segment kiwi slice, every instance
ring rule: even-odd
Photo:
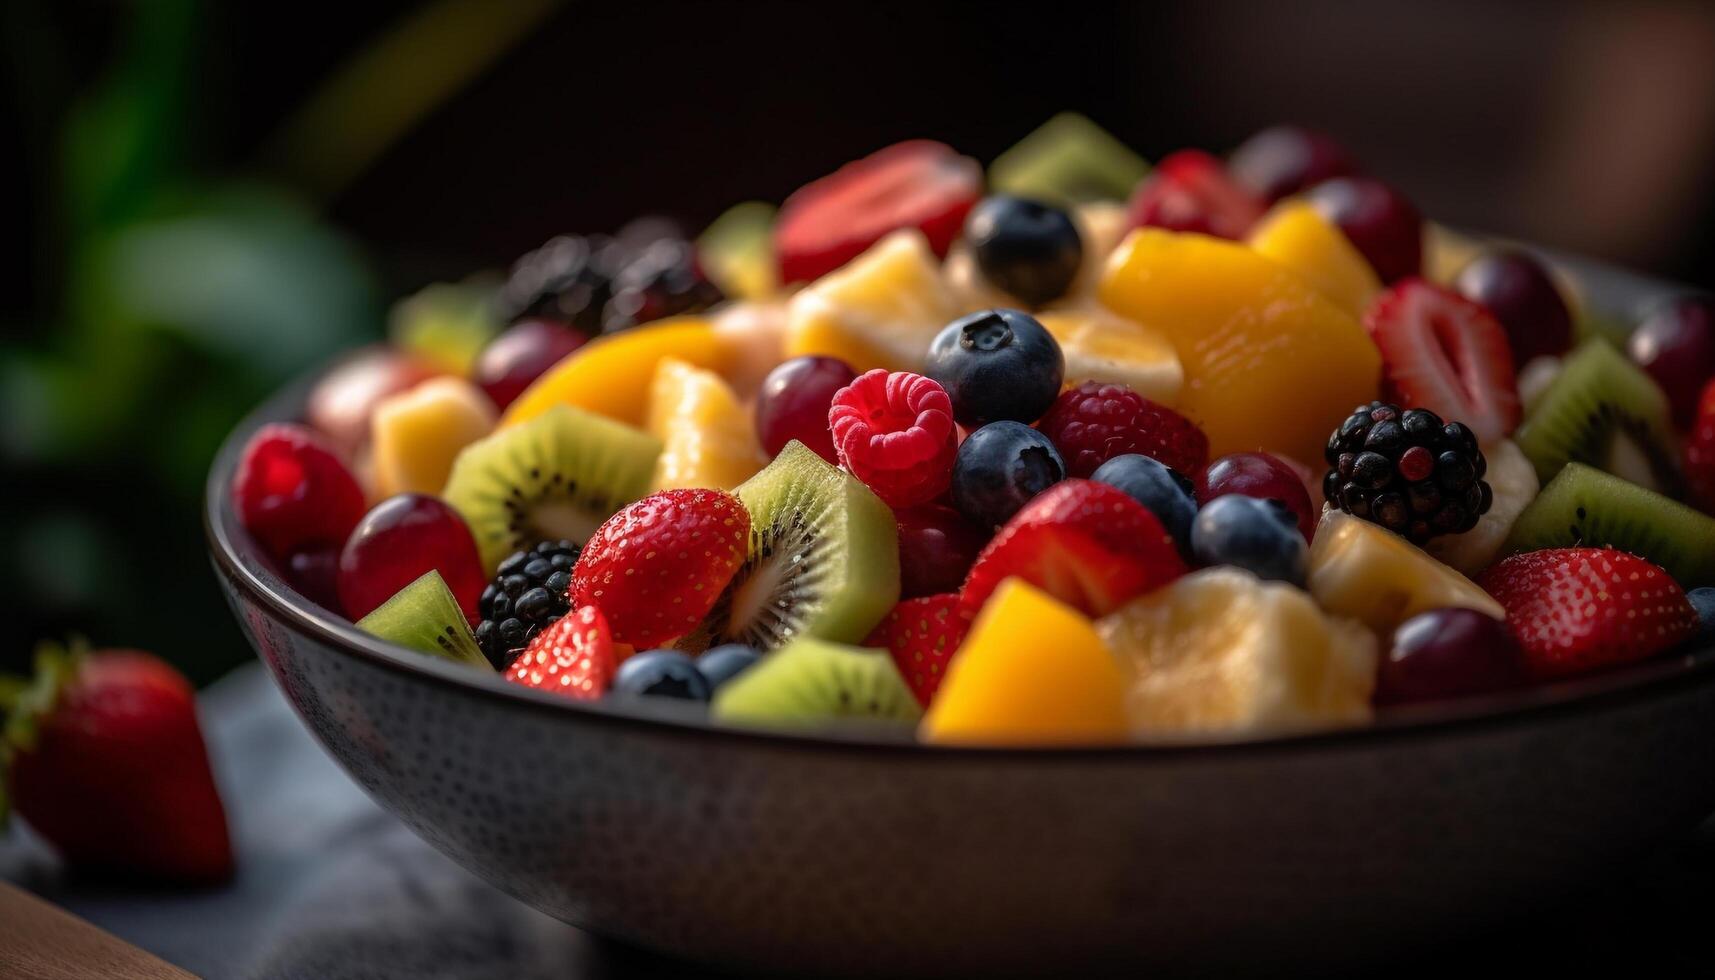
[[[810,725],[840,719],[875,719],[916,722],[922,711],[886,651],[847,646],[801,636],[716,691],[710,714],[717,720],[745,724],[791,726]]]
[[[1077,113],[1059,113],[994,160],[989,169],[990,185],[997,191],[1069,206],[1090,201],[1125,200],[1148,172],[1149,163],[1089,119]]]
[[[710,644],[739,642],[764,650],[776,648],[801,635],[839,642],[861,641],[898,600],[900,587],[896,525],[891,510],[858,480],[833,466],[795,440],[767,467],[735,490],[752,517],[747,559],[705,620],[701,640]]]
[[[1677,497],[1681,488],[1666,397],[1653,380],[1603,339],[1590,339],[1568,355],[1558,375],[1536,401],[1532,412],[1514,435],[1514,441],[1534,465],[1544,486],[1569,462],[1579,462],[1604,470],[1644,487]]]
[[[478,647],[462,610],[438,571],[430,570],[357,622],[358,629],[413,650],[493,670],[492,666]]]
[[[442,497],[463,516],[475,538],[486,573],[492,576],[502,559],[545,540],[568,540],[582,544],[613,512],[646,494],[662,444],[651,435],[599,415],[560,404],[527,422],[501,429],[465,448],[455,460]]]
[[[1673,500],[1608,473],[1577,463],[1567,464],[1518,517],[1503,548],[1503,554],[1562,547],[1612,547],[1647,559],[1662,567],[1686,589],[1715,584],[1715,519]]]

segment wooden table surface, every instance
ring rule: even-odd
[[[10,885],[0,881],[0,977],[13,980],[194,980],[194,975],[177,968],[56,907]]]

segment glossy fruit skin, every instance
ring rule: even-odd
[[[1628,352],[1634,361],[1653,377],[1668,396],[1676,427],[1688,429],[1696,419],[1699,395],[1704,385],[1715,379],[1715,297],[1697,296],[1682,298],[1662,305],[1645,318],[1632,333],[1628,341]]]
[[[1061,451],[1071,476],[1088,477],[1108,459],[1129,453],[1148,455],[1185,474],[1199,471],[1208,462],[1208,439],[1194,423],[1168,408],[1119,385],[1086,382],[1062,392],[1037,425]]]
[[[1236,240],[1242,239],[1266,209],[1266,202],[1232,179],[1219,159],[1199,150],[1181,150],[1163,158],[1152,173],[1138,185],[1128,205],[1129,227],[1156,227],[1174,231],[1192,232]]]
[[[609,689],[618,666],[614,641],[607,620],[595,606],[580,606],[536,635],[523,654],[516,658],[503,676],[509,682],[579,700],[597,700]]]
[[[1282,581],[1302,587],[1306,583],[1308,547],[1298,527],[1296,514],[1284,504],[1276,500],[1229,494],[1210,501],[1200,509],[1192,524],[1191,541],[1193,558],[1202,566],[1230,565],[1249,571],[1262,579]]]
[[[834,395],[853,381],[857,375],[850,366],[840,359],[824,356],[804,356],[790,359],[773,368],[765,378],[757,397],[755,412],[756,427],[764,452],[772,459],[789,442],[796,439],[832,464],[839,464],[829,424],[829,411]]]
[[[733,643],[712,647],[697,657],[695,663],[698,670],[706,680],[711,693],[760,661],[761,655],[758,651],[744,644]]]
[[[1482,445],[1492,445],[1515,431],[1522,415],[1513,356],[1504,330],[1484,308],[1439,285],[1418,277],[1407,277],[1379,295],[1364,316],[1364,324],[1382,354],[1384,387],[1390,399],[1407,408],[1425,408],[1470,427]]]
[[[1686,479],[1690,492],[1690,502],[1715,515],[1715,377],[1704,386],[1698,410],[1698,417],[1686,442],[1684,467]]]
[[[970,430],[1002,419],[1032,424],[1048,410],[1059,394],[1064,376],[1064,360],[1057,342],[1035,318],[1021,311],[1001,308],[976,312],[947,325],[932,341],[924,373],[941,385],[952,399],[956,421]]]
[[[1039,306],[1063,296],[1077,276],[1083,259],[1083,243],[1077,227],[1066,210],[1039,201],[1007,195],[991,195],[979,203],[968,215],[963,234],[985,279],[1005,292],[1030,306]]]
[[[1570,349],[1573,343],[1573,323],[1566,301],[1552,278],[1540,262],[1527,253],[1513,249],[1499,249],[1482,254],[1465,266],[1454,279],[1453,288],[1463,296],[1487,309],[1506,331],[1515,365],[1522,365],[1539,356],[1558,356]]]
[[[494,403],[497,409],[504,410],[534,381],[551,367],[583,345],[588,339],[587,335],[562,323],[542,318],[532,318],[515,323],[490,342],[479,355],[472,371],[472,379]]]
[[[864,646],[886,649],[920,705],[928,708],[946,674],[949,662],[958,650],[971,624],[973,613],[954,592],[904,599],[889,612],[864,641]]]
[[[1065,463],[1048,438],[1026,424],[1005,420],[985,426],[971,433],[958,448],[950,488],[953,502],[960,512],[980,528],[995,528],[1003,524],[1034,497],[1066,477]]]
[[[610,689],[613,693],[634,696],[659,697],[706,702],[712,694],[712,685],[690,657],[678,650],[657,649],[640,652],[624,660],[619,666]]]
[[[353,530],[340,555],[337,587],[346,616],[358,620],[431,569],[438,570],[470,622],[479,621],[479,599],[487,583],[474,540],[464,520],[439,498],[417,494],[400,494],[382,501],[369,511]]]
[[[1323,474],[1323,497],[1340,510],[1379,525],[1419,545],[1436,536],[1470,531],[1493,504],[1493,488],[1481,478],[1487,473],[1487,461],[1472,430],[1458,421],[1446,422],[1428,408],[1407,409],[1377,401],[1359,407],[1331,433],[1323,455],[1329,469]]]
[[[1182,557],[1191,555],[1191,527],[1198,510],[1198,503],[1191,480],[1157,460],[1141,454],[1124,454],[1106,461],[1091,474],[1090,479],[1119,488],[1150,511],[1173,537]]]
[[[285,577],[295,590],[311,601],[336,614],[343,614],[337,585],[340,545],[314,545],[291,553],[283,561]]]
[[[1372,178],[1343,177],[1318,184],[1309,193],[1308,200],[1343,232],[1370,262],[1384,286],[1404,277],[1419,274],[1422,263],[1423,220],[1415,205],[1389,185]]]
[[[416,386],[441,372],[422,359],[379,344],[355,353],[330,369],[315,385],[306,402],[305,420],[343,457],[349,458],[364,445],[370,433],[370,417],[375,406],[385,398]]]
[[[1520,650],[1503,621],[1468,608],[1442,608],[1420,613],[1402,623],[1394,632],[1389,649],[1379,663],[1374,701],[1380,705],[1431,701],[1520,687],[1527,679]]]
[[[1195,481],[1195,497],[1200,504],[1206,504],[1219,496],[1234,494],[1263,499],[1273,499],[1282,502],[1296,515],[1298,528],[1307,542],[1313,537],[1315,524],[1319,516],[1313,508],[1308,491],[1301,477],[1289,464],[1270,454],[1259,452],[1229,454],[1214,461],[1197,474]]]
[[[1332,178],[1353,175],[1359,172],[1357,163],[1343,146],[1324,133],[1294,125],[1278,125],[1256,132],[1233,151],[1227,163],[1227,170],[1235,181],[1270,203],[1300,192]]]
[[[949,485],[958,442],[951,401],[942,386],[927,377],[907,372],[892,372],[878,368],[865,373],[836,393],[829,411],[829,424],[840,465],[866,485],[892,508],[905,508],[927,503],[944,495]]]
[[[901,580],[901,598],[906,599],[956,591],[991,535],[970,522],[957,509],[941,504],[928,505],[895,511],[899,540],[899,560]]]
[[[364,514],[364,492],[329,443],[306,426],[278,422],[260,428],[247,443],[233,480],[232,492],[240,521],[271,555],[281,559],[295,552],[341,545]]]

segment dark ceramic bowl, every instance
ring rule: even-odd
[[[242,628],[305,723],[359,784],[433,845],[512,895],[560,919],[622,941],[711,964],[800,975],[1074,974],[1109,968],[1347,965],[1436,945],[1585,882],[1663,837],[1689,828],[1715,808],[1715,651],[1703,650],[1584,681],[1390,716],[1359,729],[1221,742],[1032,750],[928,747],[855,733],[792,736],[722,728],[668,706],[575,703],[388,645],[308,603],[277,578],[233,517],[227,489],[242,443],[258,424],[299,414],[302,387],[268,403],[232,435],[215,460],[208,485],[207,524],[215,569]],[[1612,270],[1562,260],[1590,304],[1625,317],[1664,288]]]

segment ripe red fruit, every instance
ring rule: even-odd
[[[1062,456],[1069,476],[1088,477],[1104,462],[1116,456],[1134,453],[1148,456],[1188,477],[1198,473],[1208,461],[1208,438],[1194,423],[1168,408],[1147,399],[1122,385],[1088,381],[1061,393],[1038,424],[1038,429],[1050,439]]]
[[[1362,177],[1343,177],[1321,182],[1307,193],[1306,200],[1340,230],[1370,263],[1383,283],[1389,284],[1401,278],[1419,274],[1422,264],[1423,218],[1415,206],[1394,188],[1378,180]]]
[[[1176,231],[1196,232],[1237,240],[1242,239],[1266,210],[1266,201],[1232,179],[1219,159],[1200,150],[1184,150],[1172,154],[1160,161],[1155,169],[1135,190],[1129,206],[1129,227],[1151,226]]]
[[[1650,312],[1629,335],[1627,349],[1632,359],[1652,377],[1667,395],[1675,425],[1689,429],[1697,413],[1699,394],[1704,384],[1715,377],[1715,297],[1687,296],[1665,303]]]
[[[258,430],[246,445],[233,480],[232,493],[240,521],[269,554],[280,560],[297,551],[341,545],[366,510],[363,491],[329,444],[308,427],[294,424],[269,424]]]
[[[1508,626],[1522,650],[1528,670],[1539,678],[1568,676],[1647,658],[1690,638],[1697,626],[1697,616],[1682,588],[1661,568],[1641,558],[1610,549],[1566,548],[1535,551],[1507,558],[1485,572],[1477,582],[1506,609]]]
[[[389,396],[406,390],[442,373],[425,361],[390,347],[378,345],[356,352],[328,371],[312,389],[306,404],[306,421],[338,451],[348,457],[356,453],[368,440],[374,406]]]
[[[709,489],[678,489],[657,492],[630,504],[608,519],[587,542],[573,571],[572,606],[598,606],[611,627],[613,640],[642,649],[660,646],[691,631],[706,616],[747,556],[751,521],[743,504],[731,494]]]
[[[55,650],[38,653],[38,678],[17,708],[7,728],[12,756],[11,789],[16,810],[75,867],[210,884],[230,877],[234,864],[224,809],[213,777],[189,682],[172,667],[149,653],[133,650],[105,650],[88,653]]]
[[[547,319],[527,319],[512,325],[485,346],[472,368],[472,380],[481,387],[498,409],[504,410],[533,382],[551,367],[583,345],[588,339],[586,335],[564,324]]]
[[[1482,307],[1441,286],[1416,277],[1404,279],[1377,297],[1366,313],[1364,323],[1382,354],[1384,379],[1393,397],[1403,408],[1424,407],[1448,420],[1464,422],[1485,446],[1509,435],[1518,424],[1522,413],[1510,346],[1503,328]]]
[[[1298,526],[1307,541],[1312,539],[1318,515],[1314,509],[1304,479],[1290,464],[1270,454],[1259,452],[1231,454],[1217,459],[1195,475],[1195,496],[1199,507],[1222,495],[1237,494],[1263,499],[1279,500],[1292,510],[1297,519]]]
[[[472,623],[480,622],[478,603],[487,582],[473,537],[460,515],[438,498],[419,494],[400,494],[376,504],[353,531],[340,554],[337,587],[345,615],[355,620],[363,617],[430,570],[437,570]]]
[[[1692,501],[1707,512],[1715,513],[1715,377],[1703,387],[1696,416],[1685,450],[1685,471]]]
[[[782,284],[813,280],[847,263],[893,230],[916,227],[926,235],[935,254],[944,257],[961,230],[967,213],[982,195],[983,177],[980,165],[943,144],[927,140],[911,140],[877,151],[799,189],[784,201],[775,225],[774,240]]]
[[[591,605],[576,608],[537,634],[504,674],[507,681],[534,689],[548,691],[577,700],[599,699],[611,684],[619,659],[609,625],[600,610]]]
[[[857,374],[844,361],[828,356],[802,356],[784,361],[768,372],[758,392],[755,410],[756,429],[763,448],[770,458],[778,455],[790,441],[796,439],[830,463],[837,465],[838,460],[829,426],[829,411],[834,395],[853,381]]]
[[[945,674],[947,664],[958,649],[972,621],[971,611],[963,606],[957,593],[945,593],[900,601],[883,619],[864,642],[865,646],[885,648],[889,651],[900,673],[922,706],[928,708]]]
[[[1292,125],[1277,125],[1254,134],[1232,152],[1227,168],[1235,181],[1271,203],[1332,178],[1357,173],[1359,168],[1346,149],[1326,134]]]
[[[899,542],[899,558],[902,599],[958,591],[977,556],[990,539],[990,534],[972,523],[953,507],[937,504],[895,511]]]
[[[1067,479],[1044,491],[1011,518],[978,557],[960,593],[966,608],[975,613],[1005,578],[1016,575],[1091,616],[1105,615],[1131,599],[1178,578],[1186,570],[1171,536],[1149,510],[1118,488],[1082,479]]]
[[[907,372],[890,372],[878,368],[861,375],[835,395],[829,411],[829,424],[839,463],[893,508],[904,508],[926,503],[943,495],[949,486],[958,444],[950,397],[941,385],[927,377]]]

